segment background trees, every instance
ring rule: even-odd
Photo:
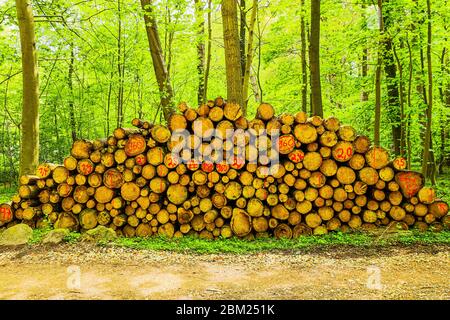
[[[246,103],[248,116],[253,116],[260,101],[271,102],[279,112],[304,109],[309,111],[314,100],[318,99],[315,82],[320,79],[323,116],[334,115],[372,137],[376,119],[379,118],[379,143],[397,153],[405,154],[415,168],[421,167],[426,151],[430,150],[426,173],[432,178],[434,167],[442,173],[448,167],[450,151],[448,121],[450,110],[449,41],[448,37],[449,1],[417,0],[341,1],[321,0],[319,10],[314,6],[320,1],[288,0],[261,1],[193,0],[128,1],[118,0],[70,2],[60,0],[31,0],[34,18],[40,89],[25,91],[39,97],[40,135],[40,161],[60,162],[73,138],[90,138],[106,136],[118,122],[125,126],[135,116],[158,122],[180,101],[193,105],[218,95]],[[20,157],[20,136],[24,137],[24,143],[33,141],[22,126],[27,124],[27,117],[22,116],[22,73],[20,35],[15,0],[0,0],[0,180],[15,181]],[[314,72],[316,56],[307,49],[320,48],[320,73]],[[229,76],[224,47],[236,62]],[[379,29],[378,4],[383,8],[384,31]],[[379,67],[379,97],[376,91],[377,67]],[[236,93],[231,94],[227,78],[233,82]],[[375,107],[378,96],[379,112]],[[427,140],[430,147],[422,148]],[[316,33],[319,21],[320,35]],[[227,50],[231,44],[236,50]],[[25,58],[26,65],[33,62]]]

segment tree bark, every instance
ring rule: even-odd
[[[432,121],[433,93],[432,65],[431,48],[432,36],[431,13],[431,7],[430,0],[427,0],[427,61],[428,83],[428,102],[426,112],[426,128],[425,132],[424,155],[422,165],[422,174],[427,178],[431,178],[431,182],[435,185],[434,155],[431,149],[432,143],[431,139]]]
[[[395,156],[400,154],[401,134],[401,113],[399,109],[399,88],[397,80],[396,69],[393,52],[393,48],[392,39],[388,32],[384,32],[389,29],[391,22],[390,11],[386,11],[383,15],[383,21],[384,27],[383,32],[385,36],[383,38],[383,57],[384,69],[386,77],[387,97],[387,105],[389,117],[391,123],[393,144]],[[388,2],[388,0],[384,0],[384,4]],[[389,6],[385,7],[389,9]]]
[[[258,0],[253,0],[253,4],[248,33],[247,56],[245,60],[245,65],[243,83],[243,89],[244,109],[247,109],[248,101],[248,91],[250,76],[250,69],[252,64],[253,56],[253,48],[254,28],[258,6]]]
[[[210,70],[211,58],[212,34],[212,13],[211,15],[212,7],[212,0],[208,0],[208,11],[207,15],[208,19],[208,32],[207,47],[206,62],[204,74],[204,84],[203,101],[207,101],[208,86],[209,74]]]
[[[311,84],[312,104],[313,114],[323,117],[322,99],[321,92],[320,69],[320,0],[313,0],[311,3],[311,25],[310,48],[310,62]]]
[[[124,82],[124,74],[123,76],[124,67],[122,53],[122,27],[121,4],[121,0],[117,0],[118,16],[118,25],[117,48],[117,65],[119,88],[118,86],[117,109],[117,127],[121,127],[123,122],[123,104]]]
[[[71,53],[68,72],[68,85],[70,93],[69,102],[69,115],[70,119],[71,135],[73,143],[77,138],[76,129],[75,113],[74,106],[73,80],[74,64],[74,50],[73,43],[71,43]]]
[[[237,7],[234,0],[222,0],[222,7],[223,31],[224,40],[226,73],[227,83],[227,100],[230,102],[236,103],[243,107],[243,97],[241,77],[241,71],[238,29],[237,18]],[[244,116],[246,110],[243,108]]]
[[[147,36],[155,73],[159,88],[161,103],[162,108],[165,120],[167,121],[171,113],[174,113],[174,107],[172,99],[173,97],[173,91],[167,69],[163,57],[163,55],[155,17],[153,16],[152,1],[150,0],[141,0],[141,5],[144,11],[144,18]]]
[[[395,47],[394,46],[392,47],[394,56],[397,64],[397,68],[399,73],[399,83],[398,87],[399,91],[399,97],[400,119],[400,131],[399,152],[398,154],[403,157],[405,154],[405,125],[404,102],[404,96],[403,73],[403,68],[400,60],[397,54]]]
[[[374,142],[375,146],[380,146],[380,128],[381,106],[381,75],[382,53],[382,42],[380,39],[379,43],[377,63],[376,71],[375,92],[375,113],[374,136]],[[384,34],[384,27],[382,5],[382,0],[378,0],[379,29],[380,37]]]
[[[39,80],[34,23],[34,19],[30,0],[16,0],[17,17],[19,23],[20,39],[22,55],[23,96],[22,117],[21,127],[22,131],[20,162],[20,175],[30,174],[34,174],[38,165],[39,157]]]
[[[246,63],[246,18],[247,20],[246,13],[246,4],[245,0],[240,0],[239,3],[240,15],[239,36],[240,60],[241,65],[241,69],[242,83],[244,82],[244,78]],[[244,95],[244,99],[246,98]]]
[[[308,84],[307,77],[308,79],[307,72],[308,74],[307,65],[307,59],[306,54],[307,42],[305,20],[306,11],[305,10],[305,1],[301,0],[301,16],[300,20],[301,46],[301,70],[302,74],[301,93],[301,106],[303,112],[307,112],[307,88]]]
[[[195,13],[197,33],[197,55],[198,59],[197,63],[198,83],[198,94],[197,92],[198,100],[198,104],[200,105],[205,102],[205,94],[204,96],[205,88],[205,77],[204,73],[205,67],[205,49],[204,36],[205,32],[204,27],[203,4],[202,0],[195,0]]]

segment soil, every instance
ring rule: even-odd
[[[18,248],[0,248],[0,299],[446,299],[450,299],[450,246],[441,245],[361,248],[355,247],[323,247],[299,251],[264,252],[249,254],[203,254],[140,250],[117,247],[101,247],[85,243],[76,245],[65,244],[56,246],[26,246]]]

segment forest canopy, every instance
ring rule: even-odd
[[[232,81],[240,87],[241,103],[247,105],[247,117],[253,117],[260,102],[270,102],[278,113],[304,110],[311,114],[333,115],[377,141],[376,133],[379,126],[379,144],[396,154],[408,157],[412,167],[421,167],[425,150],[429,150],[430,168],[426,162],[424,170],[427,176],[432,177],[449,163],[450,66],[448,22],[450,18],[449,1],[423,0],[321,0],[220,1],[204,0],[161,0],[87,0],[83,1],[31,0],[39,79],[39,138],[40,160],[61,163],[74,139],[107,137],[115,127],[128,127],[132,118],[142,118],[156,123],[164,122],[165,111],[182,101],[194,106],[218,96],[226,97]],[[0,182],[17,181],[19,170],[23,95],[22,78],[22,56],[17,7],[23,0],[0,0]],[[228,53],[237,53],[240,72],[229,72]],[[227,37],[230,32],[237,35],[238,47]],[[225,8],[235,9],[235,21],[228,14]]]

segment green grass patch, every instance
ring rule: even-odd
[[[290,240],[284,239],[266,239],[244,240],[235,238],[229,239],[207,240],[191,237],[185,237],[177,239],[167,239],[158,237],[144,238],[125,238],[121,237],[114,241],[111,245],[143,250],[163,250],[179,252],[214,253],[230,253],[239,254],[266,251],[283,251],[307,249],[316,247],[339,246],[369,247],[376,246],[410,245],[421,244],[439,244],[450,245],[450,231],[444,231],[440,233],[435,233],[429,232],[423,233],[408,231],[378,236],[366,233],[342,233],[338,232],[320,236],[308,236]]]
[[[1,188],[0,186],[0,203],[10,202],[12,197],[16,192],[17,194],[17,188],[16,186],[6,187],[2,186]]]

